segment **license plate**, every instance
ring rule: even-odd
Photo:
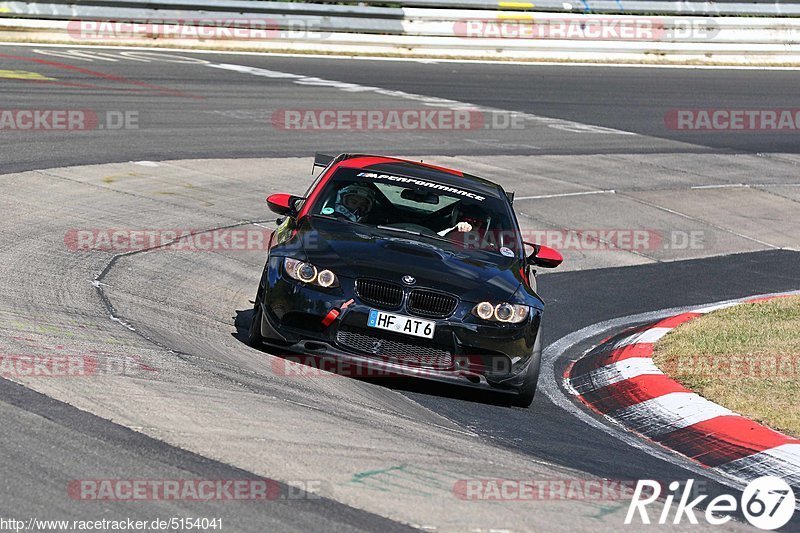
[[[369,315],[368,326],[376,328],[414,336],[432,339],[435,331],[435,322],[394,314],[372,309]]]

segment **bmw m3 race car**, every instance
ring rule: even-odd
[[[275,193],[267,198],[268,207],[280,216],[278,229],[271,236],[266,264],[260,281],[247,341],[254,347],[265,343],[296,353],[349,364],[361,369],[360,375],[376,375],[376,369],[390,375],[411,376],[496,391],[514,405],[528,407],[534,398],[541,360],[540,330],[544,305],[536,290],[534,267],[556,268],[563,260],[556,250],[533,243],[524,243],[512,205],[514,196],[490,181],[450,169],[389,157],[344,154],[334,157],[317,154],[314,166],[325,167],[303,197]]]

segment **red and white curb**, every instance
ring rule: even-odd
[[[566,388],[592,410],[642,436],[691,459],[703,466],[745,481],[768,475],[780,477],[795,489],[800,488],[800,441],[759,424],[710,401],[687,389],[658,369],[651,359],[655,342],[677,326],[709,312],[739,304],[770,300],[774,296],[710,306],[679,314],[639,328],[620,338],[605,341],[568,367],[564,375]]]

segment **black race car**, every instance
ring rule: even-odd
[[[541,357],[540,333],[543,302],[536,292],[534,266],[550,268],[560,265],[562,256],[552,248],[523,242],[512,206],[513,195],[490,181],[450,169],[388,157],[344,154],[334,157],[318,154],[314,163],[324,169],[303,197],[275,193],[266,199],[270,209],[281,216],[270,242],[268,256],[258,289],[248,343],[254,347],[266,343],[294,353],[347,365],[348,372],[363,376],[388,375],[411,376],[500,391],[515,405],[528,407],[534,398]]]

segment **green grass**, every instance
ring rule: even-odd
[[[654,360],[658,367],[688,388],[709,399],[738,413],[793,436],[800,436],[800,295],[752,304],[745,304],[717,311],[695,319],[674,329],[656,344]]]

